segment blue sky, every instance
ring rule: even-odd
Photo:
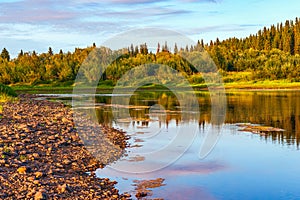
[[[111,37],[119,33],[136,28],[152,27],[159,28],[165,28],[177,31],[189,37],[194,40],[202,39],[206,42],[217,37],[221,39],[225,39],[229,37],[244,37],[256,32],[263,27],[279,22],[283,22],[287,19],[295,20],[295,17],[300,17],[300,0],[294,0],[285,1],[273,0],[172,0],[160,0],[156,1],[146,0],[56,0],[0,0],[0,49],[6,47],[13,57],[22,49],[25,51],[31,51],[35,50],[39,53],[47,51],[50,45],[56,53],[61,49],[64,51],[73,51],[75,47],[83,47],[90,46],[94,42],[99,45]]]

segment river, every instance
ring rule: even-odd
[[[300,177],[300,154],[299,150],[300,134],[300,91],[269,91],[250,91],[226,92],[227,103],[225,117],[221,124],[213,124],[212,119],[212,106],[209,92],[196,92],[200,112],[185,111],[176,97],[172,92],[164,91],[140,91],[122,98],[128,99],[129,105],[114,104],[114,99],[119,95],[101,94],[96,96],[96,109],[97,119],[100,124],[105,124],[125,131],[132,137],[129,141],[131,146],[127,149],[126,156],[107,167],[96,172],[99,177],[108,177],[119,182],[116,187],[122,192],[129,192],[134,195],[139,184],[143,180],[152,180],[148,186],[148,198],[179,199],[300,199],[299,183]],[[217,143],[206,157],[200,159],[199,152],[210,130],[218,132]],[[265,126],[276,128],[281,131],[260,132],[256,131],[251,132],[242,129],[248,126],[252,127]],[[58,100],[69,101],[73,95],[64,94],[51,97]],[[181,133],[182,147],[176,142],[176,136]],[[123,112],[130,115],[122,115]],[[172,143],[176,144],[169,148]]]

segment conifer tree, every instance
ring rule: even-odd
[[[24,54],[22,49],[21,48],[19,55],[18,53],[18,58],[22,57]]]
[[[159,53],[160,51],[160,43],[158,43],[157,48],[157,52],[155,53]]]
[[[176,43],[175,42],[174,50],[174,54],[178,54],[178,48]]]
[[[48,52],[49,56],[52,56],[53,54],[52,48],[50,47],[49,46]]]
[[[10,61],[10,57],[9,53],[6,48],[3,48],[2,52],[1,53],[1,57],[3,60]]]

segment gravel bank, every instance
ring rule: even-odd
[[[120,158],[124,152],[127,137],[124,132],[106,127],[101,127],[102,132],[106,140],[117,146],[114,153],[115,157],[106,157],[102,155],[96,159],[86,149],[74,126],[72,118],[72,110],[63,104],[44,100],[33,100],[31,95],[22,95],[18,101],[3,104],[3,110],[0,115],[0,199],[126,199],[130,198],[130,194],[119,194],[119,191],[113,186],[117,183],[108,179],[103,179],[95,177],[93,171],[98,168],[102,168],[108,163]]]

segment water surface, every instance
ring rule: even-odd
[[[199,104],[200,115],[193,115],[191,111],[186,117],[175,95],[167,91],[156,92],[142,91],[125,98],[130,98],[130,106],[118,105],[111,105],[112,95],[98,95],[96,105],[97,118],[99,123],[125,130],[131,137],[130,141],[131,146],[124,158],[102,170],[97,171],[98,177],[109,177],[118,181],[117,187],[123,192],[128,191],[135,195],[134,180],[154,180],[159,177],[164,179],[162,186],[150,189],[153,193],[150,198],[181,199],[300,199],[300,193],[298,185],[300,178],[299,132],[300,128],[300,91],[267,91],[235,92],[227,93],[227,109],[224,124],[215,124],[211,122],[211,111],[210,94],[206,92],[198,92],[197,96]],[[139,174],[138,163],[145,163],[149,166],[166,162],[165,155],[174,155],[180,147],[168,151],[163,155],[155,157],[147,157],[147,154],[162,149],[171,142],[179,131],[186,130],[186,140],[190,140],[189,132],[196,129],[197,133],[190,148],[175,162],[160,170]],[[220,131],[221,137],[212,152],[204,159],[199,158],[199,149],[208,131],[213,129]],[[286,131],[263,134],[240,131],[236,123],[249,123],[275,127]],[[123,164],[137,169],[137,173],[126,173],[125,170],[117,171],[115,166]],[[120,113],[129,111],[130,117],[122,118]]]

